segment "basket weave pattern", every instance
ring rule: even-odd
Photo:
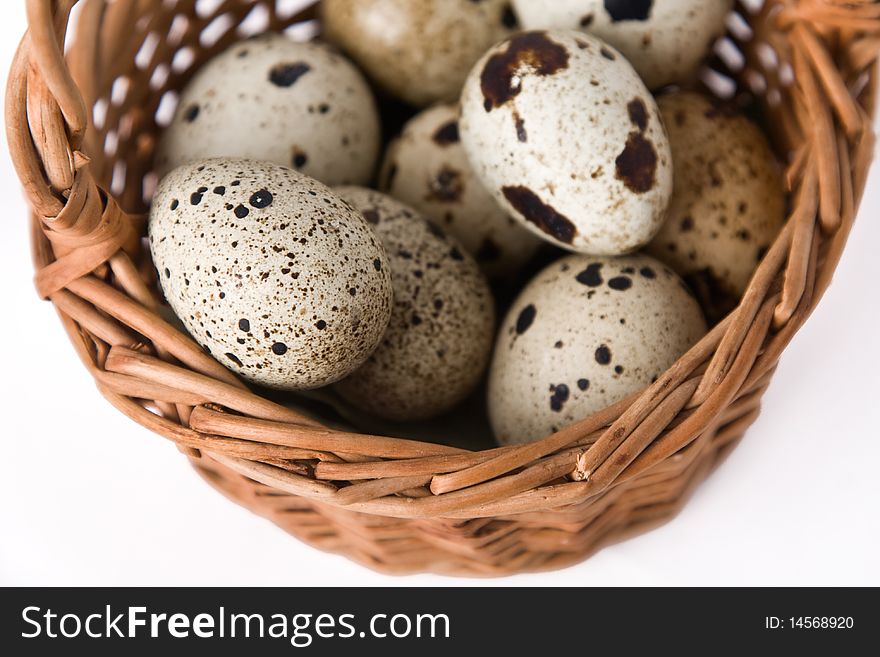
[[[737,53],[716,59],[716,79],[757,97],[764,123],[786,164],[792,210],[784,229],[765,257],[739,307],[647,389],[539,442],[476,452],[430,443],[343,432],[257,395],[160,315],[160,295],[144,241],[146,202],[155,180],[149,170],[164,108],[200,64],[238,39],[256,32],[313,26],[315,6],[292,14],[283,12],[284,2],[120,0],[82,0],[75,38],[64,53],[73,0],[26,0],[29,28],[14,58],[5,101],[10,151],[30,206],[37,293],[54,304],[77,353],[105,397],[131,419],[174,442],[212,485],[305,541],[385,571],[496,575],[557,567],[582,559],[605,544],[668,519],[757,417],[760,401],[782,351],[827,289],[852,225],[874,150],[872,120],[877,80],[874,65],[880,46],[880,5],[862,0],[772,0],[759,9],[739,5],[726,41]]]

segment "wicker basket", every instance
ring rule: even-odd
[[[311,544],[385,571],[495,575],[558,567],[580,560],[605,544],[668,519],[753,422],[779,356],[828,286],[852,225],[873,153],[872,120],[877,79],[873,65],[880,46],[880,5],[863,0],[777,0],[739,5],[706,82],[755,106],[787,167],[791,212],[785,228],[760,265],[740,306],[648,389],[540,442],[474,452],[433,443],[352,433],[332,428],[310,415],[257,395],[164,318],[144,236],[146,201],[155,183],[150,164],[162,118],[196,67],[240,37],[267,30],[314,31],[315,8],[285,13],[287,2],[228,0],[83,0],[74,41],[63,55],[73,0],[27,0],[29,30],[19,48],[9,77],[6,118],[11,154],[30,203],[37,291],[53,302],[75,348],[103,395],[131,419],[176,443],[206,479],[225,494]]]

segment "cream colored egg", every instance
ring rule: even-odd
[[[711,319],[719,319],[734,307],[745,290],[757,265],[783,226],[785,215],[785,192],[780,169],[766,139],[758,127],[743,116],[720,109],[708,98],[696,93],[675,93],[660,98],[659,104],[670,138],[676,179],[667,221],[648,248],[649,252],[669,265],[687,280],[699,297]]]
[[[679,277],[661,263],[644,255],[596,258],[576,254],[561,259],[538,274],[520,294],[501,325],[490,370],[488,388],[489,415],[496,438],[501,445],[527,442],[543,438],[604,408],[649,385],[705,334],[706,326],[699,306]]]
[[[725,20],[732,10],[733,0],[512,0],[524,29],[580,29],[596,35],[612,45],[623,53],[642,77],[649,88],[656,89],[669,84],[685,82],[694,77],[702,61],[709,55],[716,40],[725,32]]]
[[[529,261],[541,244],[541,240],[512,219],[484,188],[473,172],[459,138],[457,106],[442,104],[423,111],[405,125],[400,136],[392,142],[386,153],[380,178],[383,189],[392,196],[406,203],[448,231],[472,254],[486,274],[497,279],[515,273]]]
[[[392,292],[389,262],[378,239],[360,214],[323,184],[283,166],[237,159],[213,159],[182,165],[163,178],[152,202],[149,224],[150,249],[166,299],[193,338],[229,370],[256,384],[288,390],[316,388],[334,382],[358,368],[379,344],[391,315]]]
[[[372,178],[379,154],[380,126],[375,100],[364,78],[351,63],[328,46],[316,43],[298,43],[276,33],[237,43],[203,65],[182,92],[175,115],[163,134],[157,149],[155,164],[160,175],[185,162],[212,157],[238,157],[270,161],[294,168],[329,185],[366,183]]]
[[[478,385],[487,364],[494,335],[494,305],[487,282],[474,261],[456,241],[408,207],[381,193],[362,188],[344,187],[336,190],[342,197],[359,209],[378,235],[388,254],[394,292],[394,303],[391,320],[380,345],[361,368],[335,386],[345,400],[368,413],[391,420],[416,420],[435,416],[448,410],[464,399]]]
[[[465,85],[461,103],[460,135],[469,159],[484,186],[509,213],[535,234],[568,250],[589,254],[616,255],[633,251],[650,241],[662,223],[672,189],[672,164],[667,137],[654,99],[621,54],[595,37],[574,31],[522,32],[492,48],[474,67]]]
[[[470,68],[489,46],[501,39],[515,26],[515,19],[507,0],[329,0],[322,0],[321,7],[322,22],[326,37],[346,52],[387,92],[413,105],[424,106],[439,100],[455,100]]]

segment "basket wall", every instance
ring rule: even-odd
[[[786,167],[792,208],[786,226],[760,266],[740,306],[647,390],[535,444],[472,452],[441,445],[336,431],[311,417],[259,397],[164,319],[144,233],[146,204],[155,182],[150,166],[157,135],[180,89],[198,65],[236,40],[261,31],[288,29],[305,38],[315,31],[315,7],[286,13],[289,3],[234,0],[82,0],[75,37],[63,55],[72,0],[26,0],[30,28],[16,53],[7,88],[7,127],[11,154],[30,203],[37,291],[54,304],[76,350],[104,396],[130,418],[174,442],[212,486],[305,541],[386,571],[495,575],[561,566],[582,559],[603,545],[666,520],[680,508],[692,488],[727,454],[758,415],[760,400],[783,349],[814,308],[829,283],[854,219],[873,153],[872,120],[877,79],[874,65],[880,43],[880,6],[867,1],[781,0],[740,4],[705,80],[709,88],[743,102],[754,101]]]

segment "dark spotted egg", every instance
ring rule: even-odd
[[[647,256],[601,257],[574,255],[563,258],[543,270],[525,288],[510,309],[499,330],[488,382],[489,415],[496,438],[501,445],[527,442],[547,436],[648,386],[704,335],[707,328],[700,307],[680,278],[663,264]]]
[[[694,76],[704,58],[710,53],[715,42],[724,32],[726,19],[732,8],[733,0],[513,0],[513,5],[525,29],[580,29],[595,35],[610,43],[627,57],[651,90],[671,84],[686,82]]]
[[[182,92],[177,109],[158,146],[155,164],[160,175],[185,162],[212,157],[238,157],[270,161],[294,168],[329,185],[365,183],[373,176],[379,153],[380,126],[375,100],[364,78],[352,64],[328,46],[317,43],[298,43],[276,33],[237,43],[202,66]]]
[[[393,420],[425,419],[447,411],[465,398],[478,385],[488,361],[494,334],[494,304],[487,282],[474,261],[457,241],[401,203],[381,193],[362,188],[346,187],[336,189],[340,195],[360,210],[379,236],[388,254],[394,291],[394,303],[391,320],[380,345],[363,366],[334,387],[341,396],[355,406],[376,416]]]
[[[746,117],[717,106],[712,100],[698,93],[682,92],[662,96],[658,102],[669,134],[675,171],[675,184],[667,220],[646,250],[668,264],[689,282],[712,320],[718,320],[735,307],[746,288],[756,267],[785,223],[785,190],[779,166],[762,131]]]
[[[559,246],[579,253],[615,255],[631,252],[646,244],[660,228],[672,189],[672,163],[667,137],[653,98],[623,55],[597,38],[576,31],[522,32],[492,48],[474,67],[465,85],[461,103],[460,133],[467,155],[482,183],[508,212],[534,233]]]
[[[459,138],[457,106],[442,104],[423,111],[405,125],[400,136],[392,142],[385,155],[380,180],[384,190],[392,196],[408,204],[451,233],[476,259],[484,272],[493,277],[503,277],[514,273],[526,264],[539,248],[542,241],[512,219],[486,190],[474,174]]]
[[[191,335],[216,359],[237,374],[257,384],[285,390],[318,388],[344,377],[361,365],[379,344],[391,314],[392,293],[390,271],[385,251],[361,214],[324,185],[291,169],[270,163],[235,159],[213,159],[186,164],[172,171],[160,183],[152,203],[149,224],[150,249],[166,299]]]
[[[473,63],[494,43],[501,39],[517,25],[508,0],[323,0],[320,6],[324,36],[350,55],[371,78],[388,93],[412,105],[425,106],[439,100],[449,101],[457,98],[464,80]]]

